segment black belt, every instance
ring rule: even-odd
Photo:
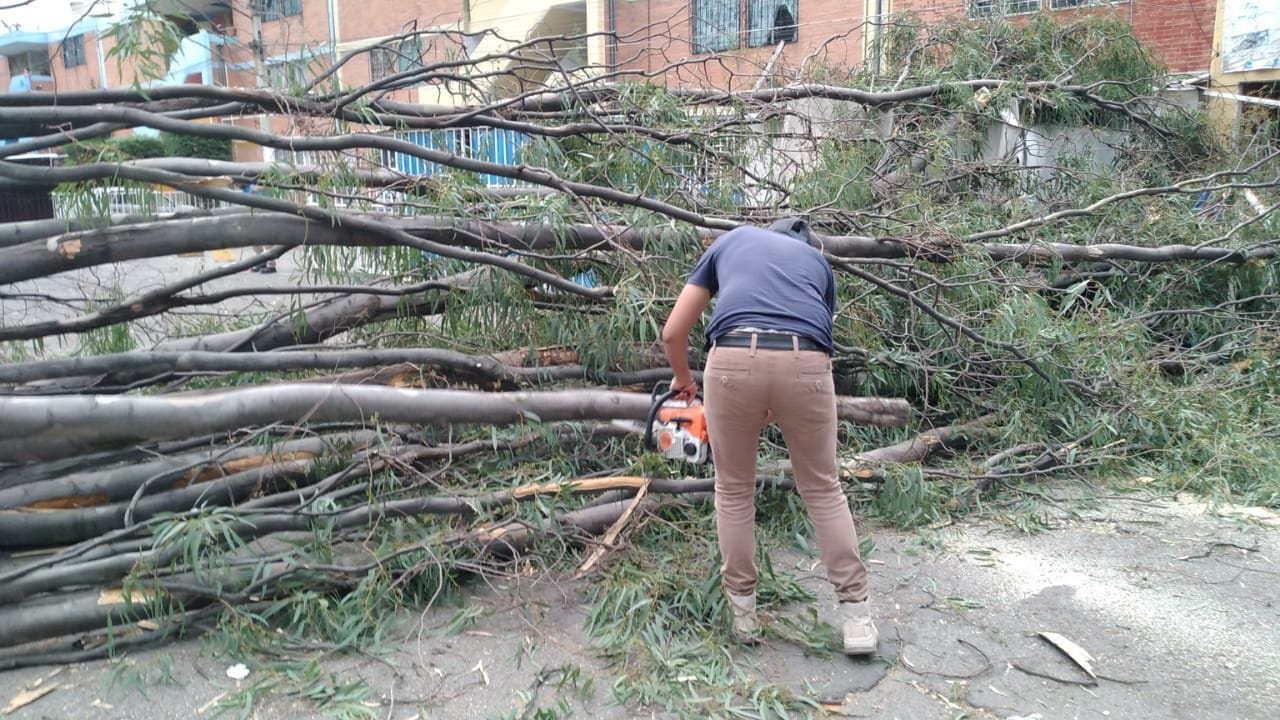
[[[804,351],[817,351],[826,352],[825,348],[810,339],[787,334],[767,333],[735,334],[729,333],[721,336],[714,341],[716,346],[727,347],[750,347],[754,335],[757,349],[780,350],[793,350],[793,341],[798,341],[798,349]]]

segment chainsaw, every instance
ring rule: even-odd
[[[664,385],[660,382],[654,389],[644,428],[644,445],[647,449],[659,452],[664,458],[682,460],[690,463],[703,464],[711,457],[711,451],[704,407],[698,398],[688,401],[675,400],[676,391],[669,389],[665,392],[659,392]]]

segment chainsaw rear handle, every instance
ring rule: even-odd
[[[655,386],[651,396],[651,404],[646,416],[644,428],[643,446],[649,450],[657,450],[653,437],[653,426],[662,405],[678,394],[676,390],[670,388],[670,382],[666,383],[668,390],[663,393],[658,393],[663,384],[659,381]]]

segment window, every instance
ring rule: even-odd
[[[1067,9],[1092,5],[1101,4],[1111,0],[1050,0],[1050,8],[1054,10]]]
[[[288,16],[299,16],[302,12],[302,0],[254,0],[252,6],[260,15],[263,21],[270,21],[279,20]]]
[[[33,76],[47,76],[51,74],[48,53],[42,50],[7,55],[11,76],[20,75],[24,69],[29,68]]]
[[[692,0],[693,22],[693,52],[703,53],[739,48],[740,20],[740,11],[739,0]]]
[[[308,63],[304,60],[297,60],[271,64],[267,68],[268,81],[271,87],[281,90],[290,90],[299,89],[307,84],[309,80],[308,73]]]
[[[413,37],[400,43],[397,50],[396,66],[398,72],[404,72],[422,67],[422,51],[421,40],[417,37]]]
[[[389,76],[393,74],[396,56],[394,51],[390,48],[386,47],[376,47],[371,50],[370,55],[370,66],[371,80],[375,81]]]
[[[1024,14],[1035,12],[1041,8],[1042,0],[968,0],[967,7],[968,18]],[[1063,0],[1067,2],[1088,2],[1091,0]]]
[[[798,0],[691,0],[691,9],[693,29],[692,50],[696,53],[706,53],[740,48],[745,29],[747,47],[773,46],[781,42],[795,42],[798,32]],[[746,11],[746,28],[742,27],[744,4]]]
[[[84,35],[79,35],[65,38],[61,45],[62,61],[64,67],[69,68],[86,64],[84,44]]]
[[[970,18],[990,16],[996,14],[995,9],[1000,0],[968,0],[967,7],[967,14]]]
[[[784,41],[795,42],[798,29],[798,0],[748,0],[748,46],[753,47],[764,45],[772,46]]]

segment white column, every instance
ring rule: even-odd
[[[608,71],[610,38],[600,33],[607,33],[610,29],[609,0],[585,0],[586,10],[586,32],[590,35],[587,47],[587,61],[592,73],[603,73]]]

